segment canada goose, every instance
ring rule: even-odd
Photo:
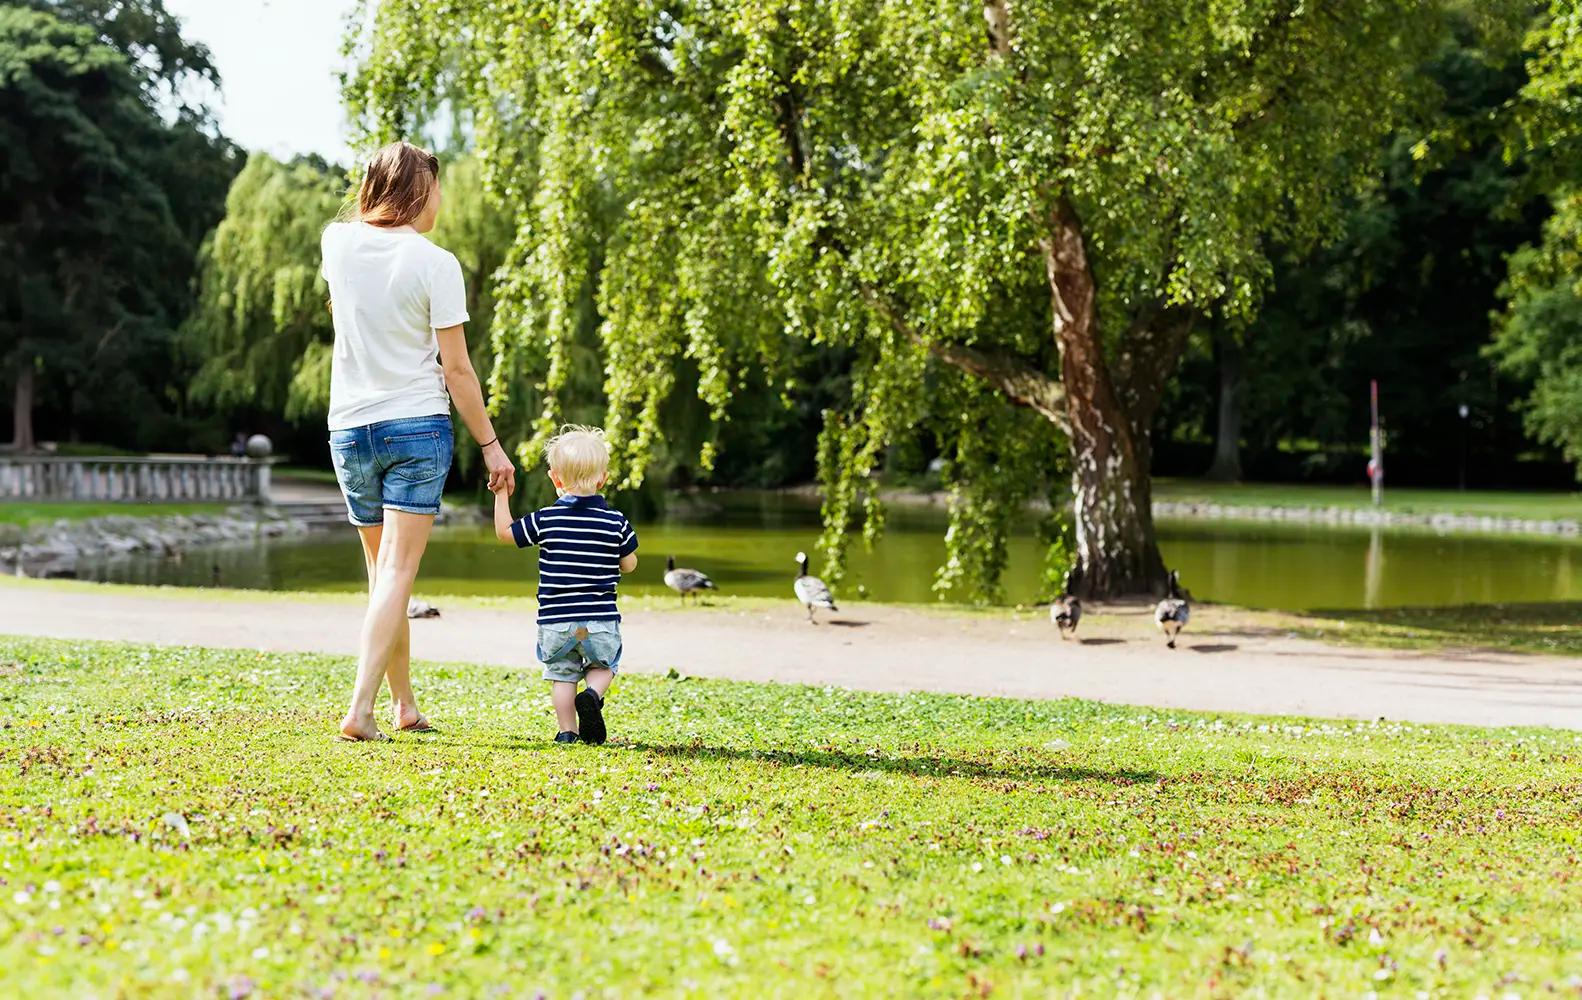
[[[822,608],[838,611],[828,587],[822,580],[808,574],[808,558],[804,552],[797,552],[795,560],[799,567],[799,573],[794,582],[794,591],[799,601],[806,606],[810,623],[814,623],[814,608]]]
[[[1190,609],[1187,600],[1181,597],[1178,585],[1180,572],[1171,570],[1168,581],[1168,596],[1157,604],[1154,617],[1157,625],[1166,636],[1168,648],[1174,649],[1176,645],[1176,637],[1189,621]]]
[[[684,604],[686,595],[702,590],[718,589],[707,575],[695,569],[687,568],[677,568],[673,556],[666,559],[666,570],[663,577],[665,585],[679,594]]]
[[[1082,606],[1080,600],[1072,594],[1073,585],[1080,580],[1080,569],[1074,567],[1065,574],[1061,595],[1050,605],[1050,620],[1058,627],[1062,640],[1068,639],[1067,630],[1074,634],[1082,615]]]

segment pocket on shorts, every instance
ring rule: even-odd
[[[448,472],[449,460],[441,466],[441,435],[437,430],[413,433],[386,435],[381,440],[386,459],[385,478],[412,484],[426,483]]]
[[[365,476],[364,469],[366,462],[355,436],[349,435],[343,439],[338,439],[333,434],[329,443],[332,461],[338,482],[344,494],[351,496],[361,493],[365,484]]]
[[[572,636],[579,623],[563,623],[565,624],[543,625],[538,626],[537,649],[537,656],[541,664],[564,658],[574,650],[565,650],[571,644]]]
[[[622,649],[622,638],[619,621],[596,621],[585,623],[589,635],[583,642],[586,657],[593,659],[606,666],[613,667],[619,663]]]

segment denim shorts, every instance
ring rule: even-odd
[[[620,621],[586,621],[538,625],[537,655],[544,668],[542,677],[546,680],[574,683],[584,678],[588,669],[602,667],[618,673],[623,648]]]
[[[450,418],[447,414],[382,421],[358,427],[330,431],[329,445],[338,482],[345,498],[351,523],[358,526],[382,525],[384,509],[431,515],[438,514],[444,485],[451,466],[454,441]]]

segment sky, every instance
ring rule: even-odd
[[[346,163],[350,157],[336,74],[342,65],[340,50],[345,15],[355,6],[354,0],[166,0],[166,8],[181,19],[183,38],[207,45],[222,79],[222,94],[213,102],[223,132],[240,146],[282,157],[315,151],[333,162]]]

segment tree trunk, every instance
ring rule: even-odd
[[[12,449],[18,452],[32,452],[36,446],[33,427],[34,371],[31,358],[23,360],[19,367],[14,383],[13,396],[13,425],[14,429]]]
[[[1243,349],[1229,334],[1215,338],[1214,351],[1219,373],[1218,419],[1213,462],[1205,474],[1208,479],[1227,482],[1239,481],[1242,477],[1239,441],[1242,423]]]
[[[1062,204],[1042,245],[1051,290],[1054,331],[1060,354],[1071,447],[1077,557],[1082,568],[1079,596],[1109,598],[1164,591],[1165,572],[1152,521],[1149,475],[1150,448],[1146,428],[1136,431],[1116,392],[1097,327],[1095,286],[1080,228],[1070,207]]]

